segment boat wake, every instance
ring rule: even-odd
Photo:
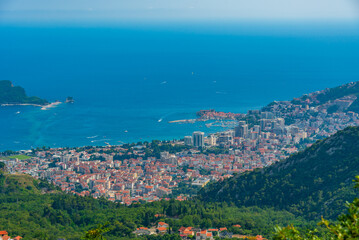
[[[98,136],[97,134],[96,136],[92,136],[86,137],[89,139],[97,138]]]
[[[91,140],[91,143],[98,142],[112,141],[111,140],[113,139],[100,139],[98,140]]]

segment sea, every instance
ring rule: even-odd
[[[355,23],[238,23],[234,22],[158,23],[132,23],[104,24],[80,23],[76,24],[62,23],[50,24],[0,23],[0,80],[11,80],[14,85],[23,86],[28,96],[37,96],[52,101],[64,101],[70,95],[76,102],[72,104],[63,103],[47,110],[32,106],[14,106],[0,107],[0,150],[24,150],[43,146],[52,147],[99,146],[148,141],[180,139],[194,131],[203,131],[206,135],[227,129],[221,126],[208,127],[202,122],[183,124],[169,123],[169,121],[195,118],[198,110],[208,109],[244,113],[251,109],[259,109],[275,100],[290,100],[303,94],[359,80],[359,24]]]

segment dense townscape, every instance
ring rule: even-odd
[[[166,142],[157,141],[117,146],[69,148],[46,148],[23,151],[19,158],[13,156],[9,158],[5,157],[8,170],[12,173],[26,173],[38,178],[45,179],[59,186],[62,190],[83,196],[88,195],[97,198],[103,196],[112,201],[117,201],[128,205],[134,202],[144,201],[149,202],[175,196],[179,200],[184,200],[193,194],[200,188],[212,181],[219,181],[239,173],[265,167],[285,158],[319,139],[325,138],[346,127],[359,125],[359,114],[353,111],[349,111],[357,99],[355,95],[336,96],[328,101],[322,102],[323,97],[333,94],[333,90],[326,89],[322,91],[309,94],[292,101],[274,102],[260,110],[252,110],[245,114],[228,114],[218,113],[212,110],[203,111],[199,114],[200,118],[215,119],[233,118],[238,120],[238,126],[234,129],[205,136],[203,132],[194,132],[192,136],[185,136],[183,140],[177,140]],[[359,83],[352,83],[342,86],[347,90],[356,89]]]

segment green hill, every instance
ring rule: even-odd
[[[28,97],[25,92],[25,91],[22,87],[18,86],[13,86],[11,82],[6,80],[1,80],[0,83],[0,104],[33,104],[44,105],[48,103],[48,101],[37,97]]]
[[[345,202],[354,200],[355,194],[352,181],[356,175],[359,175],[359,127],[350,127],[324,140],[318,142],[314,144],[309,148],[269,167],[251,172],[244,173],[218,183],[212,184],[200,192],[199,197],[202,201],[217,202],[215,201],[223,202],[234,203],[238,206],[248,206],[273,207],[277,209],[284,210],[312,219],[319,219],[322,215],[327,218],[336,218],[345,208]]]
[[[52,185],[44,181],[37,180],[27,175],[19,174],[12,175],[0,171],[0,229],[8,231],[11,236],[19,235],[26,239],[55,239],[64,238],[68,240],[73,239],[80,239],[84,236],[84,232],[95,227],[99,224],[109,223],[110,230],[106,235],[106,239],[130,239],[136,237],[132,232],[139,226],[151,227],[156,226],[159,221],[164,221],[169,224],[175,234],[181,226],[188,226],[206,228],[228,227],[232,231],[242,234],[271,236],[275,225],[285,225],[292,223],[302,227],[311,226],[308,222],[286,211],[277,211],[273,209],[263,209],[256,207],[249,208],[232,206],[225,203],[208,203],[200,201],[164,201],[126,206],[103,199],[95,199],[91,197],[81,197],[64,193]],[[159,240],[164,239],[180,240],[180,235],[171,235],[135,238],[146,240],[154,239]],[[241,224],[241,229],[231,227],[236,224]],[[164,214],[160,217],[156,217],[155,214]],[[0,169],[4,165],[0,163]]]

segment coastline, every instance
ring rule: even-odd
[[[14,106],[31,106],[40,107],[42,111],[43,110],[48,110],[50,108],[56,107],[58,105],[62,103],[63,102],[57,101],[55,102],[49,103],[45,105],[34,104],[28,103],[9,103],[1,104],[1,107]]]
[[[12,106],[30,106],[43,107],[47,105],[44,105],[34,104],[28,103],[8,103],[4,104],[1,104],[1,107]]]
[[[56,107],[58,105],[62,104],[62,102],[58,101],[42,106],[41,109],[42,110],[48,110],[48,109]]]

